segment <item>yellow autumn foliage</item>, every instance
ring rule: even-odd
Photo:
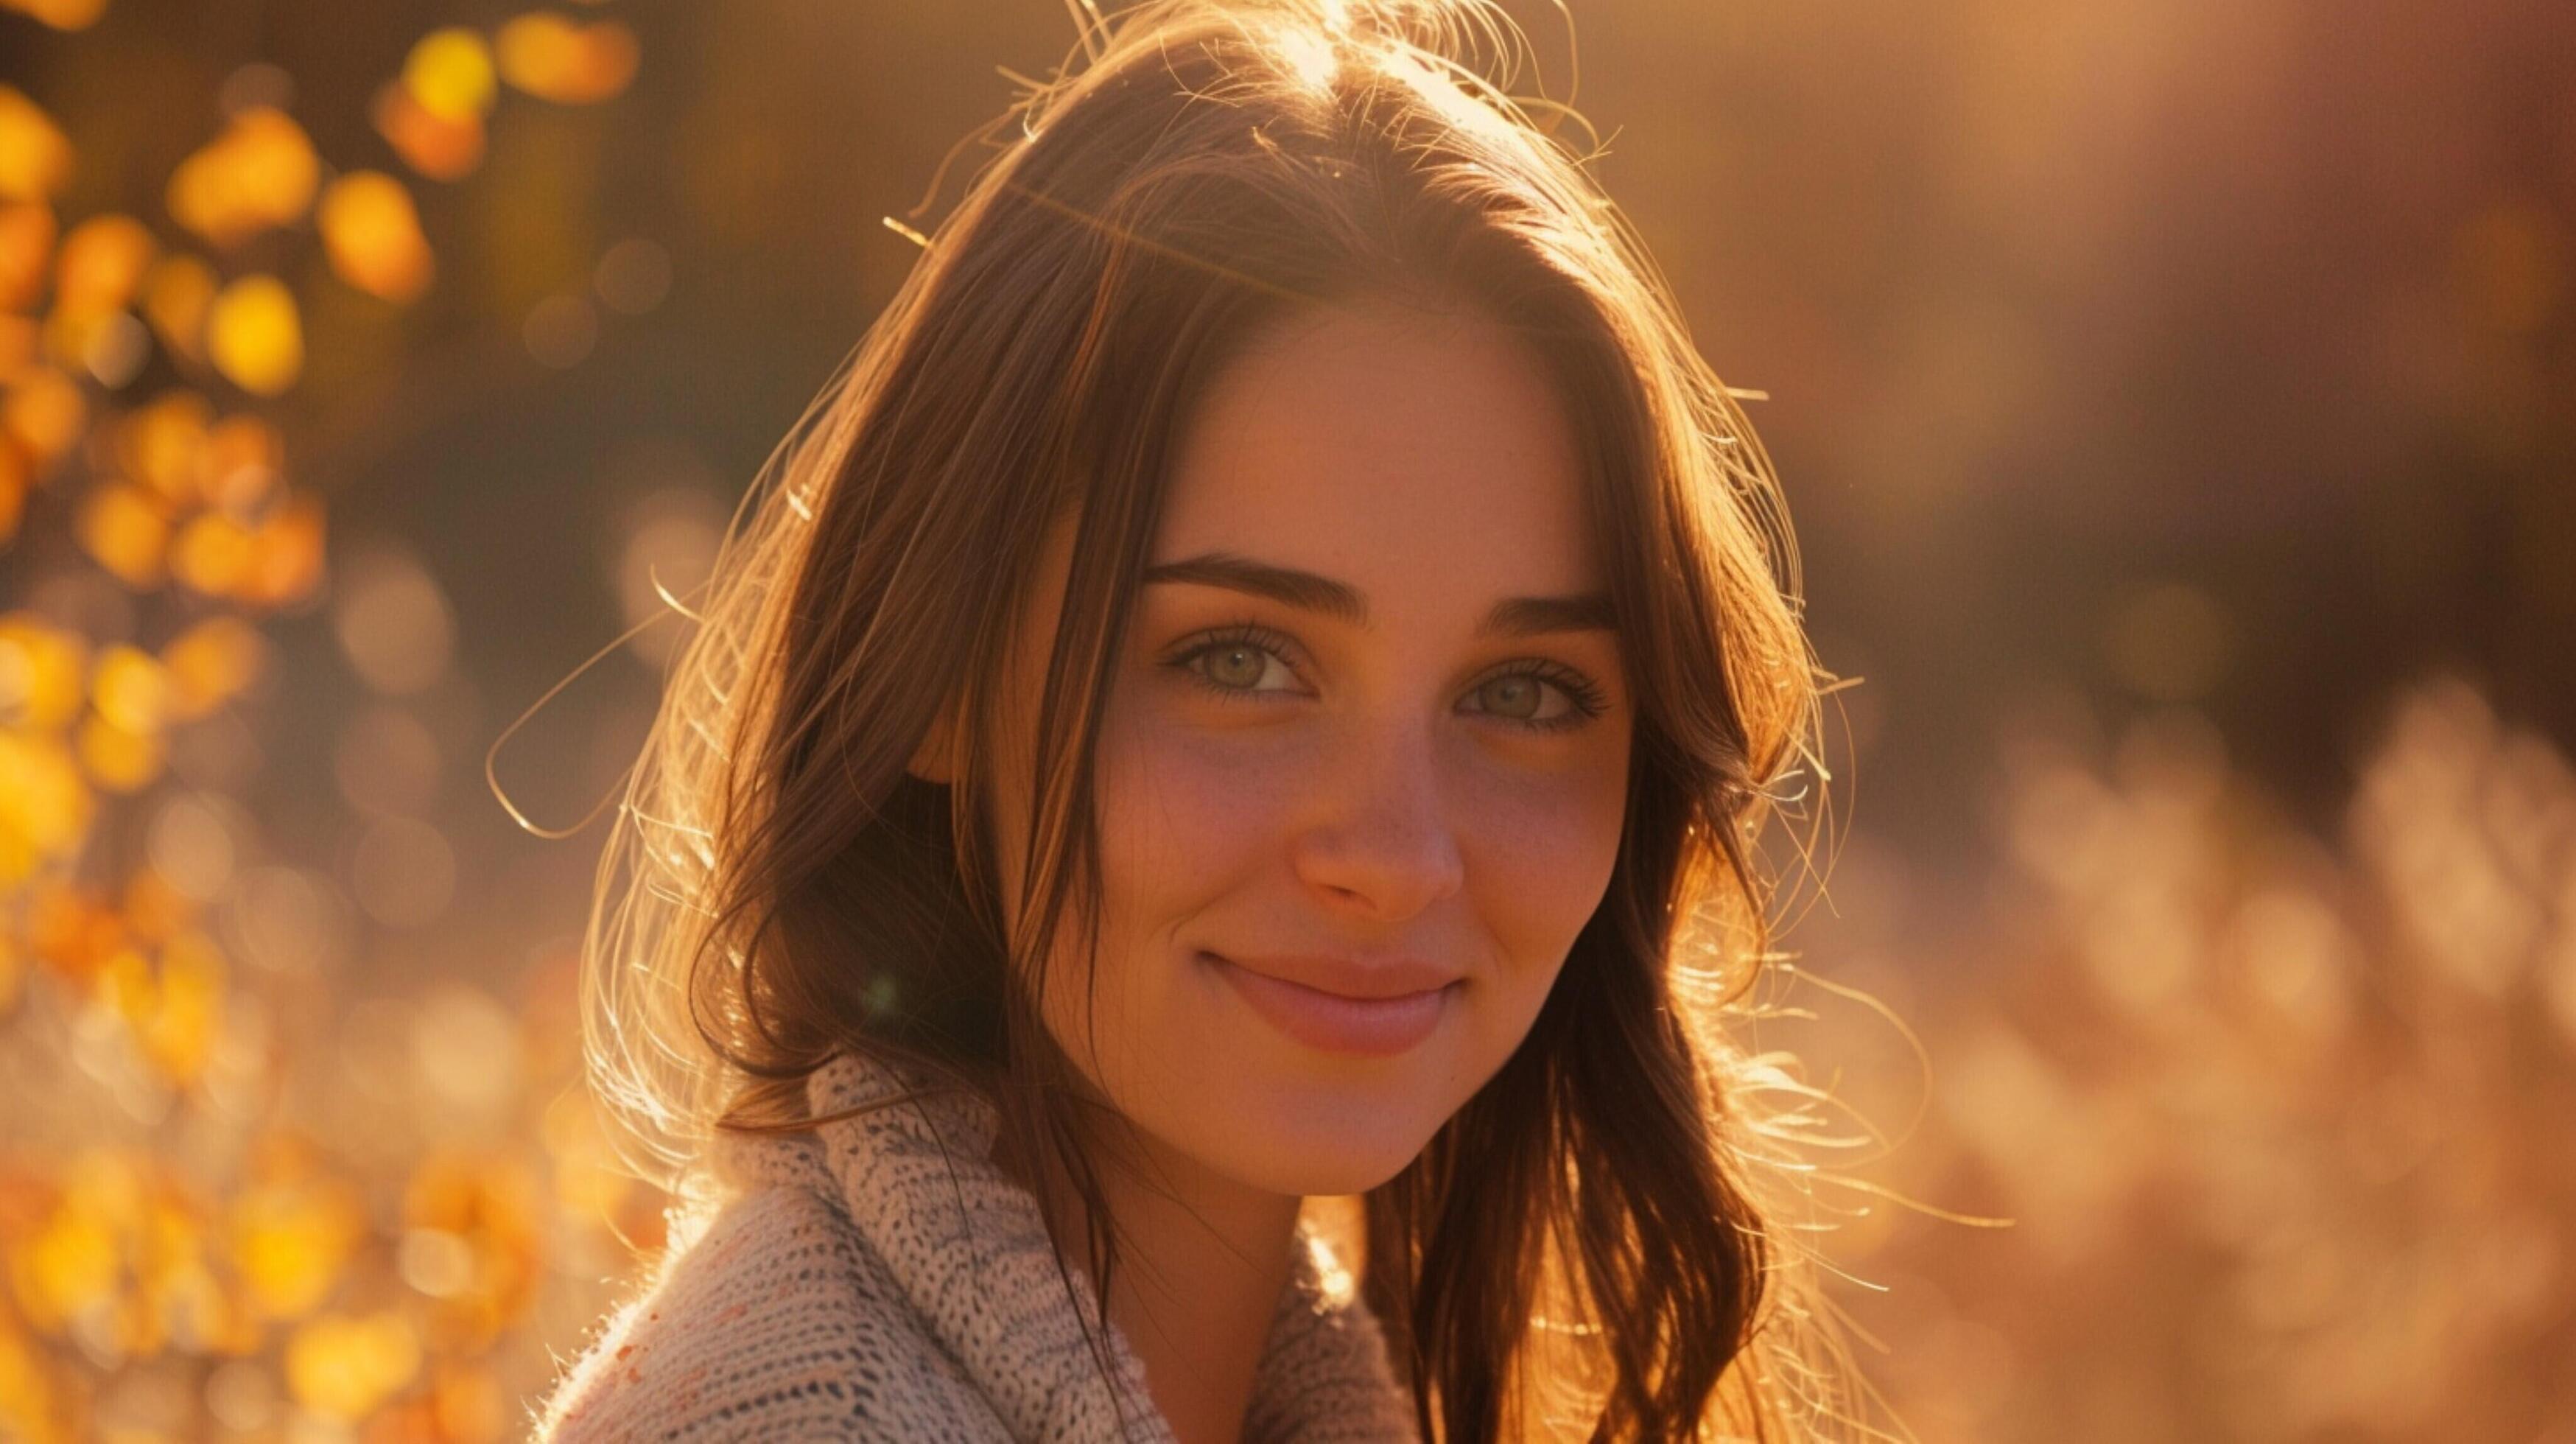
[[[108,0],[0,0],[0,9],[13,10],[26,15],[51,28],[62,31],[74,31],[84,29],[95,23],[103,14]]]
[[[0,202],[0,310],[25,310],[33,307],[42,296],[58,226],[52,208],[40,200]]]
[[[200,475],[204,465],[208,432],[214,416],[213,404],[198,392],[175,387],[124,416],[114,429],[114,448],[123,474],[149,488],[171,507],[196,504],[202,492]]]
[[[159,658],[130,644],[117,643],[102,649],[94,665],[91,682],[91,703],[105,720],[124,730],[139,733],[159,732],[166,719],[169,700],[169,678]]]
[[[166,758],[166,747],[159,733],[132,733],[94,714],[77,726],[74,743],[86,774],[100,790],[123,795],[137,793],[161,776]]]
[[[91,217],[74,226],[62,239],[56,259],[55,310],[59,314],[87,317],[123,308],[134,295],[159,247],[147,226],[130,215],[111,213]]]
[[[381,172],[361,170],[340,177],[325,191],[318,212],[318,223],[333,270],[352,286],[385,300],[404,303],[418,296],[433,276],[434,260],[409,193],[396,178]]]
[[[637,68],[641,52],[631,30],[614,20],[580,24],[554,12],[539,11],[522,14],[504,23],[495,36],[494,48],[501,77],[518,90],[557,103],[594,103],[615,96],[627,87]]]
[[[236,516],[250,516],[260,509],[280,485],[284,464],[284,442],[275,425],[254,412],[236,412],[221,419],[208,432],[203,476],[202,503]]]
[[[481,162],[485,146],[485,129],[480,112],[445,117],[423,106],[399,80],[386,83],[377,93],[369,111],[375,129],[416,173],[436,180],[454,181],[472,172]]]
[[[196,622],[165,645],[160,655],[170,678],[172,715],[180,720],[195,720],[241,692],[258,676],[267,663],[268,643],[256,627],[236,616],[217,615]]]
[[[26,373],[10,386],[4,399],[0,399],[0,429],[23,449],[39,468],[67,452],[78,439],[87,420],[88,406],[78,385],[57,370],[39,366]]]
[[[0,198],[15,200],[41,200],[59,191],[68,179],[73,163],[73,149],[68,139],[50,115],[14,86],[0,84]]]
[[[365,1238],[365,1219],[347,1186],[300,1161],[269,1165],[232,1200],[225,1227],[230,1257],[251,1307],[259,1316],[276,1322],[301,1318],[321,1305],[338,1284],[354,1251]]]
[[[440,27],[422,36],[409,51],[401,71],[401,85],[424,111],[449,121],[478,118],[490,110],[497,90],[492,53],[481,35],[468,27]]]
[[[197,362],[204,360],[203,334],[207,316],[220,283],[212,267],[198,257],[182,253],[164,257],[149,269],[142,284],[142,312],[165,348],[184,361]]]
[[[218,136],[183,160],[172,174],[164,200],[174,220],[220,249],[231,249],[265,230],[299,221],[311,205],[320,175],[320,161],[306,132],[289,116],[272,106],[254,106],[236,114]]]
[[[256,274],[240,277],[224,287],[214,299],[208,322],[208,351],[218,371],[243,390],[262,397],[277,397],[293,385],[303,368],[303,345],[299,309],[291,291],[275,276]]]
[[[84,500],[75,521],[75,533],[82,546],[98,564],[129,587],[139,591],[157,588],[163,580],[170,525],[165,513],[148,492],[128,483],[112,483],[95,488]]]
[[[352,1422],[364,1418],[413,1379],[421,1364],[420,1342],[410,1323],[398,1313],[388,1311],[361,1316],[332,1315],[317,1319],[297,1329],[286,1347],[286,1374],[291,1393],[306,1408],[329,1419]]]
[[[0,614],[0,727],[30,732],[56,732],[69,723],[85,701],[89,651],[84,639],[23,611]]]

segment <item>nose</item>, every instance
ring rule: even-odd
[[[1329,770],[1291,847],[1296,875],[1333,910],[1370,922],[1401,922],[1461,889],[1464,863],[1449,818],[1431,741],[1421,727],[1388,726],[1344,739],[1342,765]]]

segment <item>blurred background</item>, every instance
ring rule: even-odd
[[[1791,986],[1758,1031],[1870,1126],[1831,1166],[1959,1219],[1828,1189],[1813,1221],[1869,1376],[1923,1440],[2576,1440],[2576,207],[2576,41],[2563,0],[1808,3],[1571,0],[1601,173],[1669,271],[1705,351],[1751,406],[1792,498],[1817,645],[1836,673],[1829,885],[1800,889]],[[482,775],[494,738],[591,654],[701,577],[734,499],[918,254],[883,218],[930,227],[942,154],[1062,58],[1073,31],[1055,0],[500,4],[458,0],[0,0],[0,1438],[501,1440],[660,1235],[662,1199],[616,1173],[579,1082],[572,976],[600,827],[553,842],[515,824]],[[498,784],[539,828],[574,826],[615,787],[650,718],[667,621],[584,672],[499,753]],[[1554,9],[1519,4],[1554,96],[1576,71]]]

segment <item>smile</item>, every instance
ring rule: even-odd
[[[1364,1057],[1392,1057],[1418,1046],[1434,1031],[1458,982],[1390,996],[1354,997],[1259,973],[1213,953],[1200,951],[1201,960],[1211,963],[1255,1012],[1293,1040],[1321,1051]]]

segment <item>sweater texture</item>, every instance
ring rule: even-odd
[[[645,1294],[616,1313],[555,1389],[536,1426],[539,1441],[718,1440],[1130,1441],[1171,1444],[1173,1432],[1147,1396],[1143,1367],[1120,1331],[1104,1324],[1087,1276],[1062,1268],[1035,1198],[991,1161],[999,1119],[989,1099],[952,1089],[893,1104],[792,1135],[721,1134],[709,1159],[726,1199],[704,1232],[670,1256]],[[1417,1439],[1409,1393],[1392,1375],[1380,1330],[1327,1250],[1303,1230],[1258,1371],[1242,1437],[1257,1444],[1338,1444]],[[806,1093],[817,1116],[898,1097],[919,1081],[881,1061],[842,1057],[814,1073]],[[1120,1389],[1113,1390],[1083,1329],[1085,1320],[1104,1333]]]

